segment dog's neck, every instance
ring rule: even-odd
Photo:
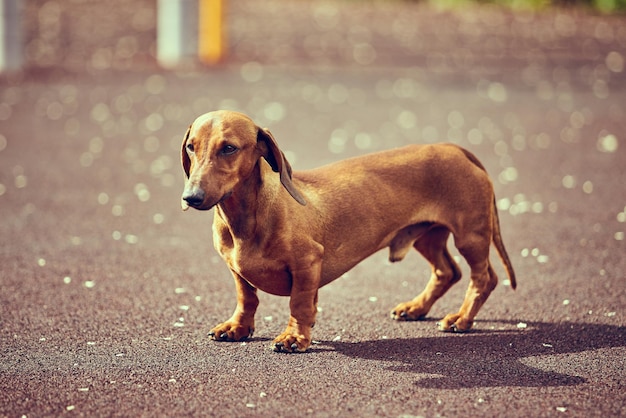
[[[253,236],[257,230],[257,212],[263,208],[265,204],[263,172],[264,168],[259,161],[255,166],[251,174],[240,182],[233,190],[231,196],[218,204],[216,208],[217,214],[228,226],[233,237],[241,239],[247,239]]]

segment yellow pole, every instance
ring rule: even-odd
[[[207,64],[214,64],[222,60],[225,55],[225,50],[224,11],[224,2],[227,0],[199,0],[199,10],[198,53],[200,61]]]

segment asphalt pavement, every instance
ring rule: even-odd
[[[0,79],[0,416],[311,416],[452,417],[456,416],[539,417],[617,417],[626,415],[626,68],[626,19],[622,16],[601,16],[578,8],[516,13],[488,6],[470,6],[452,11],[414,2],[263,2],[229,2],[230,58],[211,69],[194,64],[166,72],[154,63],[154,5],[150,1],[94,3],[58,0],[25,5],[26,70]],[[518,288],[513,292],[495,255],[493,261],[502,280],[478,315],[473,332],[460,335],[437,332],[436,321],[459,307],[468,283],[467,265],[461,264],[465,278],[435,305],[424,322],[394,322],[388,311],[422,291],[430,271],[417,253],[392,266],[381,251],[321,290],[313,348],[302,354],[273,353],[269,345],[288,322],[288,299],[262,294],[254,338],[240,344],[209,341],[207,331],[232,314],[236,293],[228,269],[212,248],[211,213],[179,210],[184,177],[179,162],[183,132],[198,114],[221,108],[243,111],[271,130],[296,171],[352,156],[413,143],[454,142],[471,150],[481,159],[494,180],[503,236],[518,277]]]

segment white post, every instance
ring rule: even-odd
[[[0,0],[0,72],[20,70],[22,64],[22,46],[20,6],[21,0]]]
[[[194,60],[197,54],[198,8],[198,0],[158,0],[157,41],[157,58],[160,64],[164,67],[175,67],[186,61],[190,61]]]

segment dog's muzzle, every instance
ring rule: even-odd
[[[206,207],[203,206],[205,199],[205,192],[200,188],[193,188],[195,189],[185,190],[181,198],[181,206],[183,211],[185,211],[192,207],[199,210],[208,210],[227,199],[232,195],[232,191],[227,192],[226,194],[221,197],[218,201],[211,204]]]
[[[187,210],[189,207],[198,208],[204,203],[205,196],[205,192],[200,188],[194,188],[192,189],[185,189],[182,196],[181,201],[181,205],[183,210]]]

